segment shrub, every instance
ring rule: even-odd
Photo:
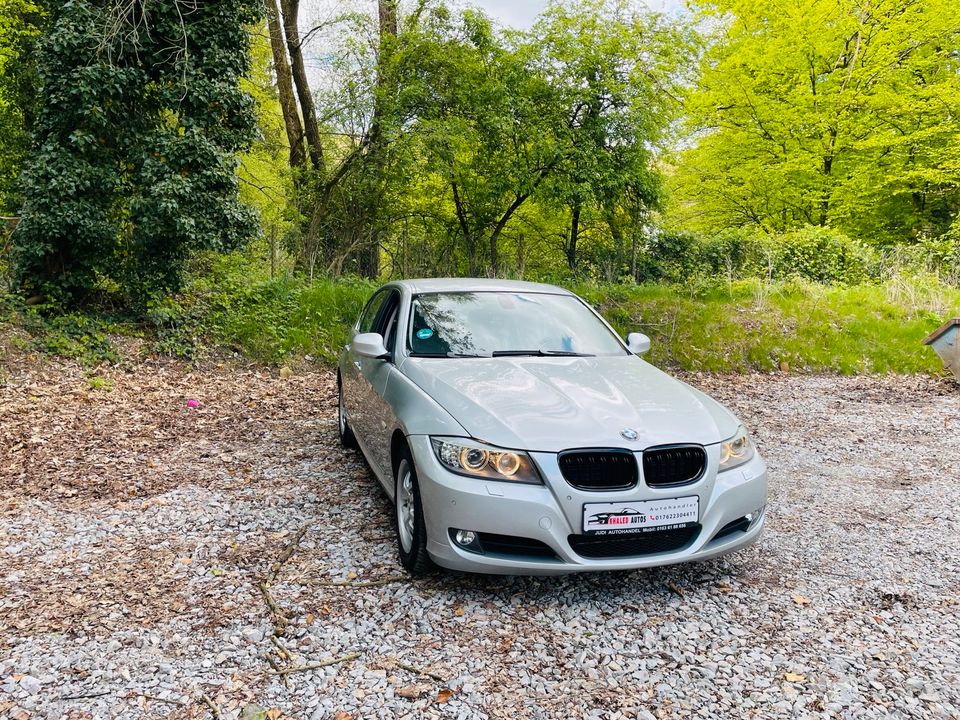
[[[851,240],[843,234],[833,229],[811,226],[807,226],[772,238],[770,241],[774,256],[773,267],[775,279],[801,278],[819,283],[832,283],[855,284],[870,279],[869,269],[875,258],[868,248]]]

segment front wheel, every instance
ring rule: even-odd
[[[398,547],[401,564],[412,576],[419,576],[428,572],[433,566],[426,549],[427,537],[419,485],[414,464],[409,451],[405,451],[397,469],[395,483],[395,521]]]
[[[338,429],[340,442],[343,447],[349,449],[356,449],[358,446],[355,436],[347,421],[344,400],[344,394],[342,382],[338,377]]]

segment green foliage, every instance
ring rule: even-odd
[[[180,286],[185,258],[197,248],[228,250],[247,240],[254,231],[254,216],[237,200],[236,153],[250,145],[255,128],[254,105],[238,84],[249,65],[246,25],[257,21],[261,6],[253,0],[206,3],[185,14],[176,3],[152,4],[148,14],[139,4],[115,6],[84,0],[70,0],[51,9],[49,30],[38,50],[39,93],[43,98],[33,127],[34,149],[23,172],[24,216],[14,237],[20,277],[26,291],[44,294],[61,303],[84,301],[96,290],[119,285],[137,302]]]
[[[377,285],[368,281],[344,277],[339,281],[323,280],[310,284],[289,278],[246,286],[241,284],[222,286],[216,295],[208,299],[210,307],[209,326],[212,336],[261,362],[278,363],[291,356],[307,358],[333,364],[349,336],[349,329]]]
[[[777,237],[773,246],[773,277],[778,279],[801,278],[820,283],[859,283],[868,278],[869,257],[865,248],[856,244],[841,233],[825,228],[807,226]]]
[[[883,0],[867,4],[850,0],[812,0],[786,5],[747,0],[705,0],[698,4],[703,26],[716,28],[702,63],[701,77],[686,107],[690,144],[680,155],[671,180],[673,195],[669,220],[676,226],[709,234],[726,227],[750,226],[775,233],[810,225],[827,226],[873,244],[905,243],[946,233],[960,208],[960,81],[957,69],[957,49],[960,45],[960,6],[953,0]]]
[[[108,320],[95,316],[77,313],[68,313],[48,318],[36,310],[25,310],[19,314],[20,324],[31,336],[30,349],[42,353],[75,359],[85,366],[91,367],[104,363],[118,363],[122,359],[111,343],[111,336],[117,332],[118,327]]]
[[[87,378],[88,387],[92,390],[97,391],[109,392],[114,388],[115,382],[111,379],[94,375]]]
[[[255,210],[260,220],[260,231],[268,242],[272,239],[278,245],[291,229],[294,214],[289,204],[294,195],[292,172],[288,164],[289,149],[287,145],[282,115],[272,72],[270,42],[265,25],[250,28],[250,70],[241,80],[240,88],[254,100],[257,120],[258,135],[249,150],[241,155],[238,175],[240,182],[240,198],[248,206]]]
[[[19,204],[19,198],[14,186],[27,146],[25,116],[30,114],[34,100],[31,84],[33,73],[31,59],[34,43],[39,35],[42,17],[39,5],[28,0],[0,0],[0,215],[15,215]]]
[[[853,284],[882,279],[884,265],[878,253],[870,248],[851,240],[841,233],[827,228],[806,226],[790,232],[769,235],[745,228],[725,230],[712,236],[702,237],[686,233],[658,233],[645,247],[639,274],[642,279],[680,283],[697,279],[721,278],[729,281],[748,278],[775,280],[797,279],[826,284]],[[896,267],[908,267],[901,261]]]
[[[336,65],[337,91],[319,95],[320,114],[331,122],[328,157],[341,157],[355,151],[352,143],[365,113],[378,109],[383,148],[372,162],[355,163],[331,199],[322,233],[327,245],[320,254],[332,272],[365,268],[342,257],[364,253],[374,238],[394,274],[488,274],[563,273],[568,264],[587,274],[621,275],[661,193],[655,152],[665,144],[672,119],[677,115],[684,68],[689,67],[689,37],[680,28],[623,0],[592,0],[588,2],[553,2],[533,30],[523,33],[503,31],[478,10],[456,11],[442,2],[425,3],[405,21],[371,97],[373,64],[359,37],[343,41],[345,58]],[[570,238],[570,207],[578,212],[579,247]]]

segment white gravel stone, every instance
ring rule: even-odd
[[[29,710],[33,717],[159,718],[210,714],[204,695],[230,720],[252,705],[293,718],[332,718],[340,710],[359,718],[563,719],[580,718],[737,717],[960,718],[960,543],[960,483],[960,388],[917,378],[764,377],[687,378],[727,403],[752,430],[770,467],[771,492],[766,535],[745,552],[696,565],[552,578],[484,577],[442,573],[412,583],[396,565],[391,510],[360,458],[336,446],[331,377],[325,374],[289,380],[309,399],[272,415],[265,409],[290,397],[290,383],[251,379],[248,396],[209,417],[229,428],[204,434],[180,426],[165,436],[165,452],[130,450],[104,456],[136,468],[161,463],[179,479],[155,494],[63,501],[41,496],[17,498],[16,512],[0,514],[0,618],[10,630],[0,640],[0,715]],[[306,535],[268,587],[289,623],[278,634],[259,586],[288,542],[305,525]],[[268,675],[267,652],[278,666],[305,665],[357,653],[358,658],[283,677]],[[49,586],[61,615],[36,624],[33,610]],[[251,435],[234,441],[227,430],[249,426]],[[424,695],[409,699],[405,689],[422,684]]]

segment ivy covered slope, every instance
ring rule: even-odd
[[[33,143],[22,174],[22,222],[14,235],[16,263],[23,289],[62,304],[81,302],[96,293],[122,289],[135,306],[155,294],[177,289],[188,253],[203,248],[228,251],[255,234],[255,217],[238,199],[236,153],[250,146],[257,128],[252,100],[238,86],[249,65],[247,25],[258,21],[261,4],[252,0],[228,0],[200,4],[189,13],[180,13],[177,3],[152,3],[147,14],[139,2],[119,13],[111,4],[75,0],[51,5],[45,38],[37,45],[38,105],[32,129]]]

